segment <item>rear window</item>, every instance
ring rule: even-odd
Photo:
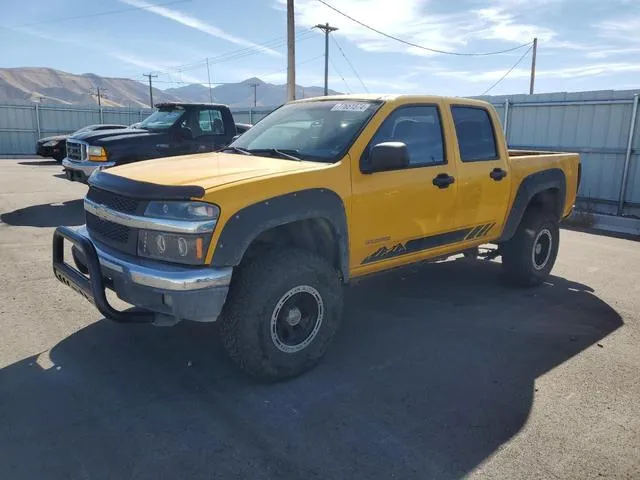
[[[472,107],[452,106],[451,108],[456,130],[457,137],[461,160],[465,162],[494,160],[499,159],[493,126],[490,115],[487,110],[477,107]]]

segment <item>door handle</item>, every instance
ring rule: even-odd
[[[492,179],[496,181],[500,181],[501,180],[507,176],[507,172],[504,170],[500,168],[494,168],[490,173],[489,175]]]
[[[454,177],[450,176],[446,173],[442,173],[438,175],[433,179],[433,185],[434,185],[441,189],[446,188],[450,185],[454,183],[455,181]]]

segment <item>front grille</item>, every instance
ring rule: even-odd
[[[127,244],[129,241],[131,230],[129,227],[104,220],[90,213],[86,212],[86,225],[91,235],[96,237],[96,239],[110,243]]]
[[[67,140],[66,147],[67,153],[67,157],[72,160],[77,161],[82,161],[86,159],[86,145],[71,140]]]
[[[138,213],[142,214],[144,212],[139,212],[139,207],[142,208],[141,202],[131,198],[126,197],[107,191],[94,187],[90,187],[87,196],[88,199],[117,211],[127,213]]]

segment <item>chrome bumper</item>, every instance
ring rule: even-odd
[[[65,157],[62,162],[63,168],[71,170],[81,172],[84,176],[88,178],[96,169],[100,170],[111,167],[116,166],[114,161],[103,162],[85,161],[74,161],[68,158],[70,157]]]
[[[84,226],[74,229],[66,228],[65,238],[73,242],[73,256],[80,278],[73,273],[64,275],[64,279],[56,273],[58,278],[73,289],[79,291],[107,317],[117,320],[122,315],[110,307],[103,293],[94,291],[95,286],[86,287],[85,280],[113,290],[122,300],[148,311],[150,316],[158,323],[172,324],[184,319],[202,322],[215,321],[222,310],[228,291],[232,275],[232,267],[215,269],[208,267],[197,268],[183,267],[127,255],[108,248],[93,241]],[[66,271],[69,265],[61,266],[64,262],[61,243],[57,254],[54,250],[54,271]],[[94,261],[86,256],[93,256],[95,251]],[[89,279],[81,273],[89,273]],[[95,271],[100,269],[100,274],[92,270],[92,264]],[[123,315],[124,321],[128,321],[127,316]],[[82,248],[83,244],[90,248]]]

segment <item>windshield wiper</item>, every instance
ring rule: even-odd
[[[274,154],[287,159],[298,161],[302,161],[302,159],[298,157],[299,153],[297,150],[291,149],[285,149],[270,148],[268,149],[253,149],[249,151],[252,153],[259,153]]]
[[[229,150],[234,152],[239,153],[246,155],[252,155],[254,154],[249,151],[238,147],[232,146],[228,146],[220,150],[221,152],[228,151],[230,151]]]

